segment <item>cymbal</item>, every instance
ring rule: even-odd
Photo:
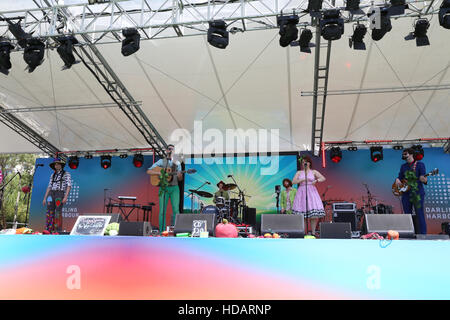
[[[213,197],[213,194],[210,193],[205,191],[198,191],[193,189],[189,189],[189,192],[195,193],[196,194],[200,196],[200,197],[211,198]]]
[[[233,190],[238,186],[235,184],[226,184],[223,188],[225,191]]]

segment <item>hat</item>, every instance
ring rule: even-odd
[[[51,165],[49,165],[54,171],[55,169],[55,164],[57,163],[61,164],[62,167],[64,167],[66,163],[65,161],[59,158],[54,158],[53,162],[49,164]]]
[[[217,186],[218,188],[221,183],[224,185],[225,188],[226,184],[226,183],[221,180],[221,181],[217,183]]]

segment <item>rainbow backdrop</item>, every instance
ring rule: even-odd
[[[318,240],[296,239],[223,239],[128,237],[89,237],[73,236],[5,235],[0,237],[0,299],[224,299],[416,299],[450,299],[450,279],[447,272],[450,261],[450,241],[426,241],[404,240],[381,242],[377,240]],[[72,265],[79,268],[80,289],[68,289],[67,284],[73,274],[68,273]]]

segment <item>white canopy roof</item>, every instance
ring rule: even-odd
[[[231,34],[229,46],[223,51],[207,44],[206,35],[141,41],[140,51],[126,58],[120,54],[121,43],[100,44],[96,46],[137,102],[142,102],[141,107],[166,142],[171,142],[171,135],[175,129],[182,128],[193,131],[194,121],[202,121],[203,129],[215,128],[225,133],[225,129],[279,129],[281,151],[303,150],[311,144],[312,98],[301,96],[301,91],[313,91],[314,47],[311,54],[300,53],[298,47],[281,48],[278,43],[278,29]],[[21,52],[11,53],[12,68],[8,77],[0,73],[0,104],[8,108],[78,105],[84,109],[14,113],[54,145],[62,150],[91,150],[95,149],[148,147],[146,141],[112,100],[89,70],[81,62],[68,70],[60,71],[63,64],[55,50],[47,50],[44,63],[32,73],[28,73]],[[370,32],[365,37],[367,51],[356,51],[349,48],[348,37],[352,35],[351,25],[346,24],[345,35],[332,43],[328,90],[387,88],[450,84],[450,31],[441,27],[436,16],[431,19],[429,31],[430,46],[416,47],[415,41],[405,41],[404,37],[413,30],[413,18],[392,19],[393,30],[380,41],[371,41]],[[324,141],[377,139],[402,139],[450,137],[450,89],[425,91],[337,95],[329,95],[327,99],[324,132]],[[0,152],[36,152],[36,148],[4,125],[0,125]],[[0,10],[12,8],[1,3]]]

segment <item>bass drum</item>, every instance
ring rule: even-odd
[[[216,206],[212,205],[208,205],[208,206],[203,207],[201,213],[204,214],[213,214],[217,217],[218,216],[220,211],[219,210]]]

